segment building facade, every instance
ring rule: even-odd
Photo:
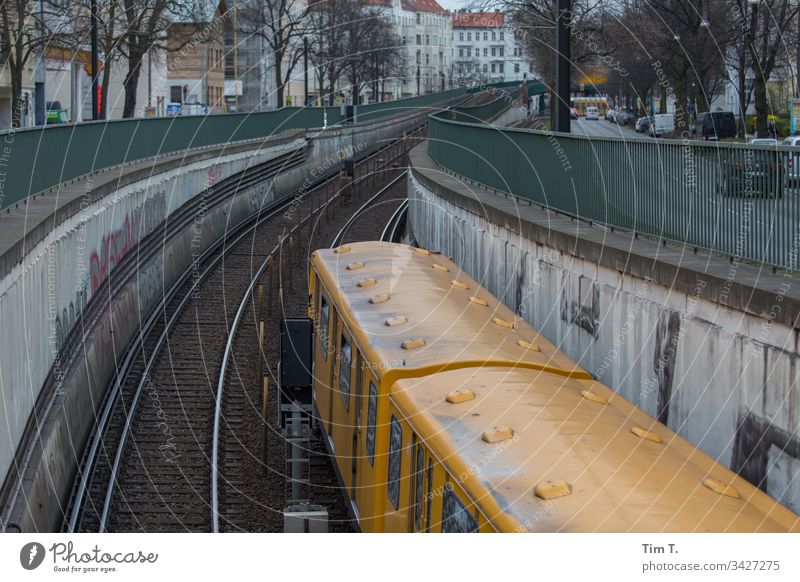
[[[499,12],[471,12],[462,10],[452,14],[452,59],[453,65],[451,73],[453,83],[466,81],[485,82],[521,81],[525,78],[531,77],[534,70],[533,65],[526,57],[522,46],[515,37],[514,30],[509,27],[504,14]]]
[[[450,86],[452,24],[450,14],[434,0],[369,0],[369,3],[382,8],[385,16],[393,26],[396,34],[402,43],[401,56],[401,64],[396,77],[387,81],[382,89],[386,95],[396,99],[440,91]]]
[[[207,24],[177,23],[169,28],[170,43],[175,45],[167,55],[168,112],[182,111],[185,115],[185,109],[192,109],[191,114],[220,113],[224,111],[225,95],[225,52],[224,29],[221,23],[215,21]],[[192,39],[189,43],[184,40]]]

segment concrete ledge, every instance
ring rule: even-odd
[[[72,218],[84,207],[90,205],[121,188],[152,176],[204,160],[288,143],[304,135],[303,129],[259,140],[233,143],[220,146],[187,151],[156,158],[150,158],[127,165],[108,168],[64,183],[48,191],[29,198],[15,206],[0,213],[0,279],[4,278],[13,267],[21,262],[28,251],[43,240],[52,230]]]
[[[524,200],[496,192],[447,173],[427,153],[427,143],[422,143],[410,152],[410,165],[415,177],[429,189],[448,201],[473,213],[484,216],[493,224],[502,226],[529,240],[566,251],[574,256],[620,272],[651,280],[668,288],[694,295],[699,275],[706,283],[701,296],[707,300],[800,330],[800,287],[791,284],[795,278],[791,273],[773,273],[770,267],[760,267],[705,253],[663,245],[655,241],[594,225],[533,205]]]

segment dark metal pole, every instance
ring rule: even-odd
[[[96,121],[99,117],[98,106],[98,9],[97,0],[91,0],[91,64],[92,82],[91,86],[92,96],[92,119]]]
[[[571,8],[571,0],[557,0],[557,18],[556,41],[557,56],[556,65],[556,107],[555,126],[556,131],[570,133],[570,30]]]
[[[799,7],[799,11],[796,17],[797,19],[797,37],[796,41],[797,43],[796,49],[795,90],[795,96],[800,98],[800,0],[798,1]]]
[[[308,71],[308,38],[304,36],[303,38],[304,60],[304,106],[309,106],[309,94]]]

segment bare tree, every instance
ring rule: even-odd
[[[29,67],[31,59],[35,57],[49,45],[61,48],[74,48],[79,40],[80,35],[76,34],[75,23],[79,14],[71,7],[61,2],[49,0],[0,0],[0,27],[3,37],[0,43],[0,59],[8,69],[11,85],[11,109],[12,127],[19,127],[21,119],[21,102],[24,70]]]
[[[782,64],[787,55],[786,37],[798,17],[798,3],[793,0],[763,0],[758,4],[754,4],[743,7],[749,9],[742,15],[745,25],[745,42],[750,58],[750,68],[754,75],[754,95],[756,115],[756,132],[759,137],[768,135],[768,116],[770,112],[770,103],[767,85],[773,74]]]
[[[308,9],[307,2],[300,0],[245,0],[239,9],[239,19],[244,33],[259,36],[263,39],[271,54],[273,72],[276,84],[276,104],[278,108],[283,107],[285,87],[291,77],[293,71],[303,54],[302,38],[308,31],[308,23],[306,16]]]
[[[309,37],[311,41],[311,57],[320,88],[327,82],[329,103],[333,104],[337,84],[344,79],[350,88],[353,101],[357,104],[361,92],[366,84],[372,83],[375,96],[379,93],[378,86],[389,78],[404,75],[404,69],[401,53],[402,41],[394,32],[393,28],[379,8],[365,4],[360,0],[322,0],[309,7]]]

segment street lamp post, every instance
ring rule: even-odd
[[[571,0],[558,0],[557,9],[556,44],[557,53],[556,70],[556,88],[557,96],[555,126],[556,131],[570,133],[570,32]]]

